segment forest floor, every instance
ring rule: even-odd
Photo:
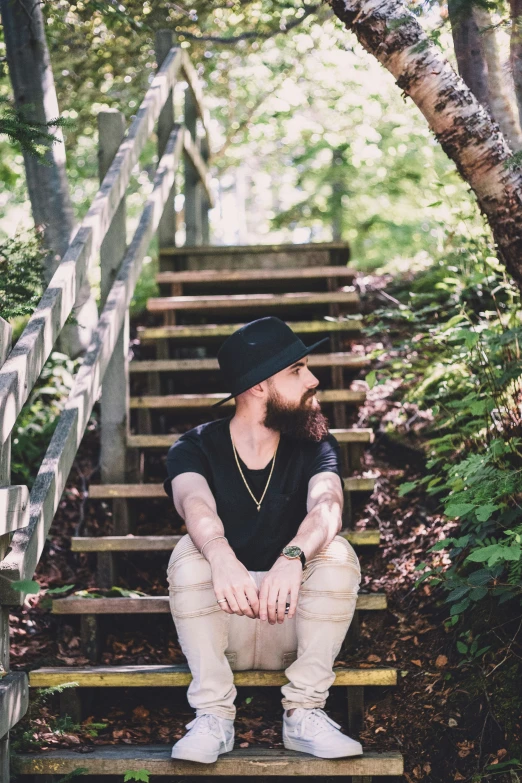
[[[397,486],[418,477],[424,463],[423,428],[426,417],[415,405],[402,403],[400,383],[389,383],[371,388],[353,423],[375,429],[375,442],[365,451],[362,475],[377,476],[375,492],[356,507],[356,529],[380,528],[381,547],[358,551],[363,577],[360,590],[385,592],[389,598],[387,611],[363,614],[360,645],[354,655],[344,655],[341,662],[356,667],[394,666],[398,671],[397,686],[367,688],[365,726],[360,736],[364,750],[399,750],[405,756],[405,781],[499,781],[520,780],[502,772],[502,761],[507,758],[506,729],[492,705],[487,669],[482,662],[463,662],[455,647],[457,630],[446,631],[442,621],[449,616],[441,594],[424,583],[415,588],[416,564],[432,558],[426,551],[440,539],[452,535],[455,525],[438,513],[431,498],[415,490],[400,498]],[[39,596],[28,596],[23,607],[11,610],[11,668],[26,671],[43,666],[88,665],[80,650],[79,618],[51,615],[45,590],[69,585],[71,590],[96,590],[94,555],[71,553],[70,536],[111,534],[110,505],[86,499],[85,493],[90,477],[97,482],[98,436],[95,420],[84,438],[35,576],[41,587]],[[47,749],[67,746],[86,753],[98,744],[171,744],[185,733],[185,725],[193,716],[183,693],[154,689],[106,689],[103,702],[95,697],[81,726],[58,718],[57,706],[51,699],[35,705],[12,737],[20,740],[19,750]],[[113,619],[100,662],[105,665],[182,663],[170,615]],[[276,689],[239,689],[236,740],[240,746],[282,747],[280,696]],[[167,595],[166,569],[168,554],[122,555],[121,587],[157,595]],[[139,510],[137,534],[175,534],[165,501],[150,501]],[[364,277],[364,307],[369,311],[381,305],[385,277]],[[332,688],[327,708],[332,717],[346,725],[345,690]],[[378,361],[381,368],[395,356],[395,347],[383,337],[361,340],[366,352],[380,346],[385,352]],[[520,721],[514,723],[515,741],[520,743]]]

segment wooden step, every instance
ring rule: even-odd
[[[147,434],[139,435],[127,435],[127,446],[137,448],[167,448],[181,437],[181,433],[169,433],[154,435]],[[373,443],[374,439],[374,434],[372,428],[334,429],[329,430],[336,438],[339,443]]]
[[[189,325],[176,325],[157,327],[137,327],[137,333],[140,341],[152,341],[160,339],[184,340],[191,339],[205,340],[217,338],[224,339],[246,324],[239,323],[235,324],[211,324]],[[341,320],[322,320],[291,322],[286,323],[296,334],[305,335],[327,333],[343,333],[349,336],[359,336],[362,328],[362,319],[359,315]]]
[[[34,669],[29,672],[29,686],[34,687],[52,687],[73,681],[80,687],[185,687],[191,683],[192,676],[187,665],[127,665],[120,666],[54,667]],[[350,668],[343,666],[334,669],[336,676],[333,686],[392,686],[397,684],[397,668]],[[283,670],[249,670],[234,672],[234,682],[236,686],[258,687],[272,687],[284,685],[288,680]]]
[[[151,551],[172,551],[182,537],[180,535],[148,536],[150,535],[140,536],[129,534],[124,536],[73,537],[71,537],[71,551],[78,552],[110,552]],[[354,546],[377,546],[380,542],[380,530],[364,530],[362,531],[342,531],[338,534],[345,538]]]
[[[166,614],[170,613],[169,596],[150,596],[133,598],[125,597],[93,598],[73,597],[54,599],[52,603],[52,613],[59,614],[128,614],[155,613]],[[387,605],[386,595],[382,593],[359,593],[356,605],[357,610],[371,611],[385,609]]]
[[[299,271],[303,268],[334,265],[343,268],[347,265],[350,255],[349,245],[345,242],[326,243],[224,246],[192,246],[165,248],[160,249],[160,267],[167,270],[169,262],[176,269],[196,270],[211,269],[249,269],[294,268]]]
[[[184,311],[189,310],[208,311],[264,308],[266,309],[338,304],[343,306],[346,311],[355,312],[359,309],[360,304],[359,295],[355,292],[333,291],[316,293],[306,292],[291,292],[279,294],[267,293],[183,296],[155,297],[147,300],[147,310],[151,312]]]
[[[128,401],[131,409],[179,409],[206,408],[210,407],[219,400],[228,397],[228,393],[208,393],[205,394],[146,395],[141,397],[133,397]],[[319,403],[344,403],[354,405],[362,405],[366,399],[366,392],[362,391],[346,389],[333,389],[315,392]],[[235,406],[235,400],[231,399],[223,403],[223,407]]]
[[[169,499],[164,490],[162,483],[143,483],[139,484],[90,484],[88,492],[89,498],[94,499],[131,498],[154,498]],[[364,477],[346,477],[344,480],[344,490],[350,492],[372,492],[375,485],[375,479],[372,477],[368,478]]]
[[[169,372],[216,371],[220,370],[217,358],[195,359],[172,359],[141,361],[130,361],[129,366],[130,373]],[[371,360],[365,356],[348,352],[335,352],[326,354],[320,354],[312,353],[308,355],[308,364],[309,368],[324,367],[342,367],[357,370],[371,365]]]
[[[212,283],[219,283],[282,280],[311,279],[322,279],[330,277],[342,278],[344,280],[352,280],[357,274],[357,270],[350,266],[325,266],[294,268],[268,268],[246,269],[210,269],[179,271],[165,271],[156,275],[157,284]]]
[[[88,749],[93,752],[79,754],[76,750],[56,749],[34,753],[16,753],[17,773],[31,775],[64,775],[72,772],[80,766],[86,769],[88,775],[102,775],[123,776],[127,770],[146,769],[152,776],[201,776],[248,777],[257,778],[267,776],[401,776],[404,771],[403,755],[397,751],[368,751],[358,756],[330,760],[316,757],[301,752],[257,747],[241,748],[222,754],[215,763],[207,764],[171,759],[172,743],[160,745],[120,745],[94,746]]]

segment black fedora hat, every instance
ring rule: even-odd
[[[212,408],[220,405],[294,363],[308,354],[317,347],[330,339],[326,337],[307,347],[285,322],[275,316],[266,316],[243,325],[227,338],[220,347],[217,356],[221,373],[227,385],[232,391],[229,396],[215,403]]]

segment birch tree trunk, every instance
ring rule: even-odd
[[[522,149],[522,133],[518,116],[512,98],[512,92],[509,78],[503,71],[496,33],[490,13],[482,7],[473,6],[473,17],[476,22],[487,67],[488,100],[491,111],[511,147],[515,151]]]
[[[448,0],[448,13],[451,26],[454,47],[459,74],[478,100],[484,105],[488,105],[487,67],[483,54],[476,20],[473,15],[469,13],[469,6],[458,0]]]
[[[512,153],[498,125],[456,72],[437,47],[433,45],[412,13],[398,0],[328,0],[334,12],[349,30],[353,31],[364,48],[395,76],[397,86],[414,101],[427,120],[431,129],[447,155],[454,161],[459,172],[475,193],[480,209],[490,223],[499,255],[522,291],[522,170],[520,165],[506,166]]]
[[[39,0],[0,0],[0,6],[9,72],[13,90],[16,108],[33,122],[45,123],[57,119],[59,112],[51,64],[45,36],[45,25]],[[61,128],[51,127],[47,130],[58,140],[50,146],[45,155],[48,165],[41,164],[35,156],[24,152],[26,180],[35,225],[43,227],[44,242],[49,251],[45,264],[45,276],[48,283],[66,251],[74,231],[74,220],[66,173],[64,140]],[[93,329],[97,322],[97,308],[87,280],[82,287],[73,313],[78,324],[65,325],[60,336],[60,347],[73,358],[85,350],[90,342]]]
[[[522,0],[510,0],[510,9],[512,25],[510,40],[510,61],[511,69],[514,85],[515,95],[517,103],[520,124],[522,125]]]

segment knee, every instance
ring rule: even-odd
[[[341,536],[336,536],[329,545],[322,550],[311,560],[307,564],[304,575],[303,589],[323,592],[340,596],[351,595],[358,592],[361,581],[361,570],[359,560],[351,544]]]
[[[167,569],[167,580],[171,589],[179,589],[199,585],[206,585],[211,584],[211,571],[209,563],[194,545],[189,535],[187,534],[182,537],[173,551],[170,558]]]

